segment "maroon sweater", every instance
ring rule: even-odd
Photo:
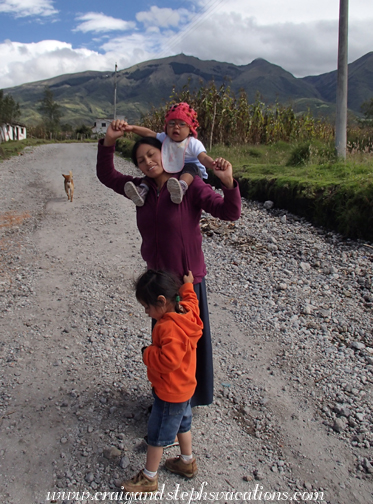
[[[157,196],[157,187],[154,181],[146,176],[146,180],[150,188],[144,206],[137,208],[137,225],[142,238],[141,253],[149,268],[165,270],[176,274],[180,279],[190,270],[193,274],[195,284],[199,283],[206,274],[206,268],[202,248],[202,237],[199,224],[202,211],[203,210],[220,219],[230,221],[236,220],[240,217],[241,209],[241,199],[237,181],[233,189],[222,187],[224,198],[215,192],[210,185],[206,184],[198,175],[189,188],[180,206],[172,203],[165,184]],[[116,170],[113,163],[114,147],[105,147],[100,139],[98,146],[97,169],[97,176],[102,183],[119,194],[124,195],[124,186],[126,182],[133,181],[137,186],[144,178],[124,175]]]

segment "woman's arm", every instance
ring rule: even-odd
[[[199,177],[195,177],[193,182],[188,189],[188,197],[191,197],[194,205],[199,208],[222,220],[233,221],[237,220],[241,214],[241,197],[238,184],[233,178],[233,174],[232,165],[226,160],[222,158],[217,158],[213,173],[221,180],[224,197],[217,193],[211,186],[202,181]]]
[[[125,196],[124,189],[125,182],[132,181],[137,185],[144,179],[140,178],[134,178],[131,176],[122,174],[114,168],[114,159],[115,143],[105,147],[105,139],[99,141],[98,146],[96,172],[97,176],[101,183],[118,193]]]
[[[103,143],[104,146],[109,147],[115,145],[117,139],[123,136],[127,123],[123,120],[115,120],[110,123],[110,124],[107,130]]]

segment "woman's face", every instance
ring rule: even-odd
[[[151,178],[155,178],[164,173],[161,156],[161,151],[155,147],[147,144],[141,144],[138,148],[136,154],[137,163],[139,168],[143,173],[145,175]]]

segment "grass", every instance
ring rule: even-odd
[[[216,146],[208,153],[214,158],[220,156],[230,160],[234,168],[234,177],[245,178],[252,180],[263,179],[271,180],[275,179],[283,183],[295,181],[300,184],[311,183],[320,187],[329,185],[350,184],[357,189],[362,186],[373,182],[373,154],[367,155],[348,155],[346,161],[336,159],[334,154],[328,152],[325,154],[316,152],[305,162],[299,165],[291,163],[293,151],[297,149],[297,145],[282,143],[268,146],[246,147],[240,148],[236,147]]]
[[[44,139],[28,138],[24,140],[3,142],[0,145],[0,161],[4,159],[8,159],[12,156],[16,156],[22,154],[22,151],[27,147],[33,147],[44,144],[61,143],[81,143],[81,141],[71,139],[67,140],[58,141],[54,139],[50,140]],[[92,142],[96,143],[98,140],[86,140],[83,142]]]
[[[346,162],[335,157],[333,147],[315,142],[304,144],[287,144],[282,142],[268,146],[246,146],[242,148],[219,146],[215,146],[209,154],[213,157],[221,156],[231,161],[234,168],[234,177],[239,180],[242,195],[250,199],[261,201],[271,199],[277,207],[304,217],[316,225],[337,231],[347,237],[373,241],[373,154],[356,153],[347,155]]]

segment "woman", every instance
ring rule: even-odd
[[[197,348],[197,388],[192,401],[192,406],[211,404],[213,399],[213,373],[211,340],[205,282],[206,269],[202,249],[202,237],[199,225],[202,210],[222,220],[234,221],[239,218],[241,210],[241,200],[238,185],[234,180],[231,164],[222,158],[217,158],[214,173],[221,180],[224,197],[218,194],[199,177],[195,178],[181,204],[177,205],[170,200],[166,185],[168,180],[172,175],[164,171],[161,158],[161,143],[154,137],[144,137],[136,143],[132,152],[132,160],[145,176],[149,189],[145,205],[137,208],[137,226],[142,237],[141,254],[149,269],[160,269],[175,273],[180,279],[191,270],[194,277],[194,288],[198,298],[200,307],[200,316],[204,324],[204,331]],[[125,175],[115,170],[113,160],[116,140],[123,135],[126,125],[125,121],[117,120],[111,123],[104,139],[98,142],[97,175],[102,183],[125,197],[124,185],[130,181],[139,186],[143,179]]]

